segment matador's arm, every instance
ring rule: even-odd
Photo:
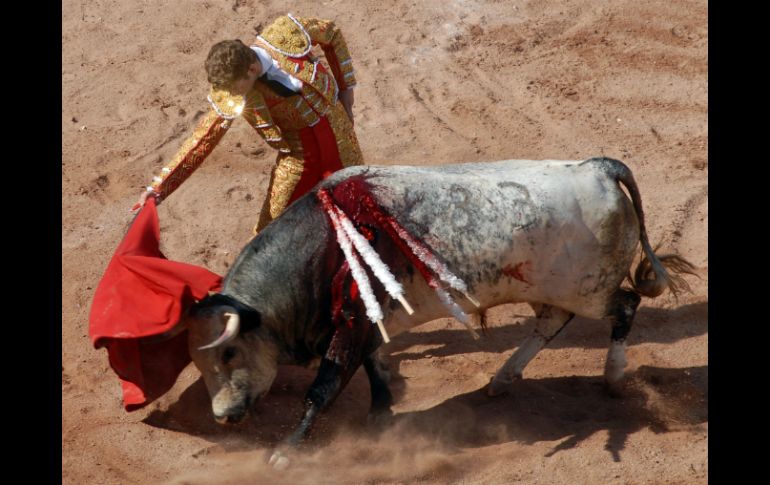
[[[231,121],[222,117],[214,110],[210,110],[200,121],[193,133],[182,145],[170,162],[162,169],[160,174],[153,178],[153,182],[146,190],[156,192],[159,201],[166,198],[184,182],[203,162],[220,140],[229,127]]]
[[[328,64],[341,91],[351,88],[356,85],[356,81],[351,56],[343,36],[339,28],[332,21],[313,18],[301,18],[297,17],[296,19],[303,27],[307,31],[313,45],[319,45],[324,51]]]
[[[243,116],[265,141],[272,147],[285,154],[290,152],[289,144],[284,140],[280,128],[274,123],[263,98],[259,93],[252,91],[248,96],[245,103],[243,97],[231,96],[225,91],[216,90],[208,97],[213,108],[199,123],[192,136],[187,139],[169,164],[164,167],[159,175],[154,178],[152,183],[147,189],[155,192],[160,200],[166,198],[184,182],[203,162],[220,140],[229,127],[233,119],[238,116]]]

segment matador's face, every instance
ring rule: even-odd
[[[262,64],[258,61],[250,65],[245,77],[237,80],[233,82],[229,89],[232,94],[244,96],[251,90],[256,80],[262,73]]]

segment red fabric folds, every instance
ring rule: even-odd
[[[301,197],[322,180],[333,173],[343,168],[341,162],[335,135],[327,118],[323,116],[317,124],[312,127],[307,127],[300,130],[300,139],[303,147],[304,167],[302,175],[289,200],[289,204]]]
[[[89,334],[95,348],[107,347],[110,365],[122,382],[124,406],[127,412],[142,408],[165,393],[172,387],[178,376],[191,360],[187,346],[187,331],[179,328],[177,324],[186,308],[212,291],[221,289],[221,277],[203,268],[166,259],[159,249],[159,221],[154,198],[150,197],[135,219],[113,256],[96,290],[91,308]]]

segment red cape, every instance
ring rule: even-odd
[[[95,348],[106,347],[110,364],[122,383],[124,405],[127,412],[142,408],[169,390],[181,372],[191,360],[187,346],[187,331],[176,326],[186,308],[212,291],[221,289],[221,277],[203,268],[166,259],[159,249],[159,224],[155,199],[150,197],[135,219],[111,260],[96,290],[91,308],[89,334]]]

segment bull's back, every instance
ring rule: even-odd
[[[513,301],[534,301],[552,304],[589,317],[603,317],[606,298],[628,272],[638,239],[638,225],[631,203],[615,182],[597,164],[577,161],[510,161],[448,165],[432,167],[395,166],[383,167],[356,167],[339,172],[324,183],[330,185],[351,175],[363,175],[372,187],[377,199],[405,228],[425,242],[459,276],[467,282],[485,307]],[[445,316],[440,305],[425,304],[425,318]],[[424,287],[417,281],[415,291],[424,292]]]

